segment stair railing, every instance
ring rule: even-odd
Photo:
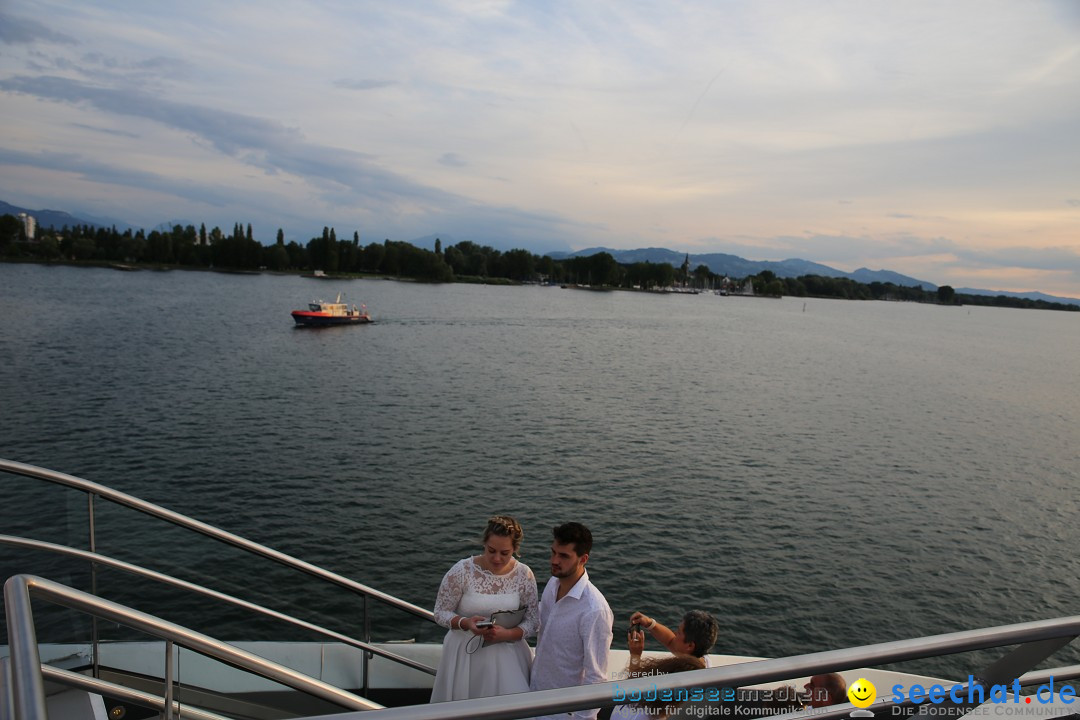
[[[173,665],[174,645],[180,646],[351,710],[370,710],[383,708],[379,704],[219,640],[157,617],[34,575],[14,575],[4,585],[5,612],[8,630],[15,716],[21,720],[47,720],[43,678],[30,598],[42,600],[90,614],[166,640],[165,709],[168,716],[172,716],[174,678]]]
[[[43,541],[5,535],[0,535],[0,544],[30,550],[43,551],[75,558],[143,577],[209,598],[313,632],[335,641],[352,646],[430,675],[435,675],[435,669],[429,666],[352,637],[246,600],[108,556]]]
[[[971,684],[989,690],[994,684],[1006,684],[1022,676],[1031,679],[1046,678],[1048,671],[1029,672],[1031,668],[1080,635],[1080,615],[1063,618],[958,632],[783,658],[755,661],[693,671],[637,678],[597,684],[452,702],[392,708],[378,711],[378,720],[440,720],[465,717],[481,720],[508,720],[613,706],[638,693],[690,691],[699,688],[740,688],[828,672],[842,671],[939,656],[1016,645],[995,662],[972,674]],[[827,716],[819,709],[775,717],[811,719],[846,716],[854,710],[853,706],[847,704],[829,708]],[[372,720],[372,716],[349,712],[334,716],[336,720]],[[867,710],[879,712],[893,705],[888,698],[879,698]],[[947,703],[972,708],[979,703]],[[689,711],[715,709],[704,707],[689,707]],[[1073,667],[1061,669],[1067,673],[1077,671]],[[710,711],[699,716],[720,715]]]
[[[363,643],[371,643],[371,630],[369,601],[374,600],[435,623],[433,612],[313,564],[214,526],[103,485],[67,474],[32,465],[0,458],[0,471],[32,478],[76,489],[86,493],[88,502],[88,527],[90,552],[96,553],[97,538],[94,508],[95,498],[102,498],[214,539],[344,588],[362,597],[364,619],[362,638]],[[96,617],[92,624],[91,637],[93,672],[95,677],[99,677],[99,641]],[[366,650],[362,657],[362,669],[364,680],[364,693],[368,691],[369,663],[372,653]],[[91,565],[91,593],[97,593],[96,566]]]

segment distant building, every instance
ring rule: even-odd
[[[35,218],[25,213],[19,213],[18,218],[23,224],[24,233],[27,240],[33,240],[35,236],[36,226]]]

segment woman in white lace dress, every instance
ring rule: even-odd
[[[436,622],[448,628],[431,698],[432,703],[528,691],[532,652],[525,640],[537,632],[539,621],[537,586],[532,570],[514,558],[524,534],[518,522],[507,515],[490,518],[484,533],[482,554],[460,560],[446,573],[440,585],[434,611]],[[489,619],[493,612],[514,611],[525,607],[524,617],[516,627],[479,627],[475,624]]]

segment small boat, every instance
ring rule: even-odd
[[[291,314],[297,326],[323,326],[372,323],[372,319],[365,306],[350,305],[342,301],[342,296],[340,292],[334,302],[317,301],[310,303],[308,310],[294,310]]]

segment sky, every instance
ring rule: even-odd
[[[241,221],[268,245],[280,229],[303,244],[327,227],[366,243],[441,236],[444,245],[463,240],[534,251],[660,247],[688,253],[724,252],[756,260],[802,258],[846,270],[887,269],[937,284],[1080,297],[1080,3],[1069,0],[842,1],[816,0],[578,0],[522,2],[479,0],[290,2],[233,0],[74,2],[0,0],[0,200],[31,209],[53,209],[150,228],[174,220],[229,229]]]

